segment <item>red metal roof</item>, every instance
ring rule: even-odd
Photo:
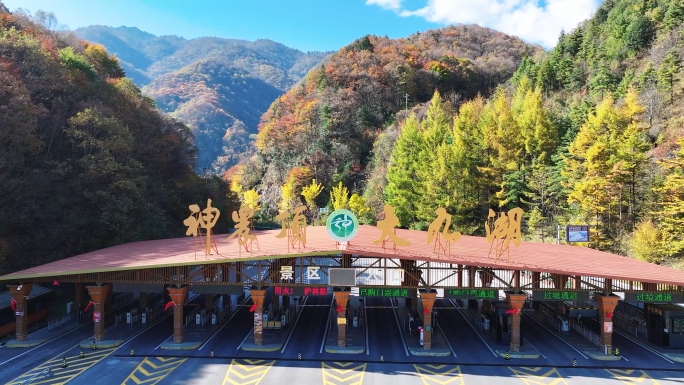
[[[339,245],[329,237],[324,226],[311,226],[307,228],[307,248],[288,250],[286,238],[280,239],[275,237],[281,230],[256,231],[259,248],[250,253],[239,247],[235,238],[227,241],[227,235],[216,235],[215,238],[219,254],[204,256],[204,243],[189,237],[128,243],[72,257],[2,276],[0,281],[11,281],[23,278],[47,277],[83,273],[211,263],[272,258],[303,255],[327,255],[340,253],[355,254],[372,257],[386,257],[421,260],[516,270],[528,270],[552,273],[599,277],[678,285],[684,286],[684,271],[639,261],[630,258],[578,246],[547,244],[523,241],[519,247],[510,244],[510,259],[488,257],[490,245],[484,237],[462,236],[457,242],[452,242],[450,255],[433,253],[433,244],[426,243],[427,231],[406,230],[398,229],[396,235],[410,241],[411,246],[392,248],[390,243],[386,249],[372,243],[382,235],[378,227],[361,225],[357,236],[348,244]]]

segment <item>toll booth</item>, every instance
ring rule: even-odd
[[[490,313],[488,317],[490,320],[490,335],[495,342],[500,345],[510,345],[511,329],[511,315],[505,313],[510,309],[508,303],[505,301],[492,301],[490,305]],[[523,345],[523,331],[521,326],[520,333],[520,344]]]
[[[649,341],[663,347],[670,348],[684,348],[684,308],[673,304],[645,304],[645,311],[647,326],[647,333]]]

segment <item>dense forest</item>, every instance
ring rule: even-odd
[[[252,42],[243,40],[208,37],[186,39],[176,36],[156,36],[132,27],[89,26],[73,31],[79,38],[104,45],[110,53],[115,54],[126,73],[138,86],[143,87],[143,93],[153,98],[162,111],[189,126],[194,135],[199,154],[196,170],[201,173],[221,173],[252,153],[253,144],[260,118],[266,111],[271,103],[300,80],[329,53],[321,52],[311,52],[305,53],[270,40],[263,39]]]
[[[489,208],[499,212],[521,206],[526,212],[524,227],[525,238],[555,243],[557,225],[590,224],[592,240],[588,246],[659,263],[677,263],[684,255],[684,140],[684,104],[681,100],[684,47],[684,3],[678,0],[606,0],[591,18],[569,33],[561,33],[556,48],[544,53],[511,38],[477,26],[458,26],[420,33],[406,39],[392,40],[368,35],[343,48],[324,64],[310,72],[304,81],[271,105],[261,122],[256,156],[225,174],[234,192],[261,202],[261,219],[268,220],[277,211],[305,201],[313,218],[320,206],[352,208],[367,223],[375,222],[384,202],[394,206],[402,227],[424,229],[441,205],[455,218],[454,227],[467,234],[481,234]]]
[[[10,14],[0,2],[0,207],[0,274],[5,273],[125,242],[183,235],[182,221],[188,214],[188,204],[204,202],[210,196],[220,208],[233,207],[226,185],[220,178],[202,179],[192,170],[196,163],[197,151],[192,133],[186,126],[158,112],[153,101],[127,78],[117,60],[101,46],[84,42],[67,33],[50,30],[52,16],[40,11],[33,18],[21,13]],[[227,220],[220,231],[227,231]]]

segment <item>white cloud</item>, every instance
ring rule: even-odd
[[[403,0],[366,0],[366,5],[377,5],[385,9],[394,10],[398,10],[401,8],[401,4]]]
[[[601,0],[479,0],[428,0],[425,6],[416,10],[401,9],[401,0],[367,0],[365,4],[375,4],[387,9],[392,9],[403,17],[414,16],[421,17],[428,21],[444,25],[457,24],[477,24],[495,29],[502,32],[519,37],[528,42],[537,43],[547,48],[555,47],[561,28],[568,32],[575,28],[580,22],[590,17],[595,9],[599,6]]]

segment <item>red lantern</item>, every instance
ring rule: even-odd
[[[90,307],[94,305],[94,302],[92,301],[90,301],[87,305],[84,311],[84,313],[88,311]]]
[[[427,307],[425,308],[424,309],[424,314],[426,314],[426,315],[430,313],[430,309]]]
[[[339,305],[338,304],[337,310],[338,314],[339,312],[343,312],[344,310],[343,306]]]
[[[609,312],[605,314],[605,318],[610,319],[612,319],[613,313],[614,312]]]
[[[509,309],[511,310],[507,310],[506,313],[508,315],[516,315],[520,313],[520,309]]]
[[[254,312],[256,311],[258,307],[257,304],[253,304],[250,308],[249,310],[250,312]]]
[[[165,304],[164,311],[165,311],[170,307],[174,306],[175,308],[176,304],[172,301],[170,301]]]
[[[12,298],[10,304],[12,311],[15,311],[16,310],[16,306],[17,302],[16,301],[14,298]]]

